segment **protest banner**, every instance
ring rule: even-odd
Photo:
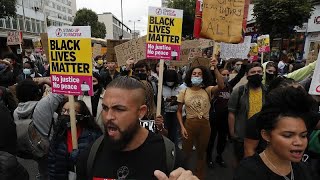
[[[212,39],[218,42],[236,43],[240,43],[242,40],[243,23],[245,16],[245,3],[249,2],[245,0],[229,1],[224,0],[220,1],[207,0],[203,0],[202,24],[201,32],[200,36],[205,38]]]
[[[311,86],[310,84],[309,94],[314,95],[320,95],[320,59],[319,61],[320,57],[320,55],[319,53],[317,60],[316,65],[312,79]]]
[[[92,49],[93,49],[93,56],[92,54],[93,58],[94,58],[100,55],[101,55],[101,51],[102,45],[100,44],[95,43]]]
[[[21,45],[23,41],[23,33],[20,31],[8,31],[7,34],[7,43],[8,47],[10,45]]]
[[[52,93],[74,95],[93,95],[92,80],[92,71],[93,67],[92,63],[91,42],[91,30],[89,26],[69,26],[64,27],[50,27],[48,30],[48,36],[50,64],[50,69],[52,85]]]
[[[248,55],[250,51],[251,39],[253,37],[249,36],[246,36],[243,43],[238,44],[234,44],[222,43],[220,45],[221,52],[220,50],[220,57],[224,59],[229,59],[233,58],[246,59],[248,58]]]
[[[263,53],[270,52],[270,39],[269,35],[261,35],[263,36],[259,36],[257,39],[258,47],[258,52]]]
[[[126,61],[132,57],[135,62],[135,63],[139,61],[140,60],[146,59],[146,44],[145,46],[146,40],[146,36],[144,36],[137,39],[134,39],[130,41],[123,43],[117,46],[114,47],[117,58],[117,61],[118,65],[126,65]]]
[[[180,61],[188,62],[189,60],[189,55],[191,50],[199,47],[200,45],[200,41],[198,40],[185,40],[187,41],[182,41],[181,45],[180,56]]]
[[[52,92],[59,94],[65,94],[69,95],[70,111],[70,117],[72,140],[73,149],[78,149],[75,113],[74,95],[93,95],[92,76],[92,71],[93,67],[92,63],[91,40],[91,30],[90,26],[70,26],[58,27],[50,26],[48,30],[49,58],[51,78]]]
[[[149,7],[148,27],[146,43],[146,57],[149,59],[175,60],[180,60],[180,51],[182,27],[183,10],[165,8]]]
[[[251,61],[257,61],[258,59],[258,44],[256,43],[251,43],[250,48],[250,53],[249,51]]]

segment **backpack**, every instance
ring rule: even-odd
[[[166,152],[166,165],[169,172],[171,172],[174,170],[175,164],[176,153],[175,144],[167,138],[164,136],[162,136],[164,141]],[[91,178],[93,176],[92,172],[93,166],[95,159],[96,154],[104,138],[104,135],[102,135],[95,141],[90,150],[90,151],[87,162],[87,177]]]
[[[17,156],[26,159],[32,159],[37,160],[43,158],[43,157],[48,154],[50,142],[49,144],[49,139],[54,121],[53,117],[51,123],[48,135],[49,136],[44,136],[38,131],[33,122],[32,116],[35,108],[34,108],[29,118],[24,119],[20,119],[15,121],[17,134]]]
[[[310,138],[308,146],[308,150],[315,153],[320,154],[320,130],[314,130],[310,136]]]

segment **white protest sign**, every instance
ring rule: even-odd
[[[140,120],[140,125],[150,131],[155,133],[156,132],[155,129],[155,120]]]
[[[250,51],[251,39],[253,37],[249,36],[245,36],[244,42],[239,44],[233,44],[225,43],[221,43],[220,48],[221,48],[221,52],[220,57],[224,59],[238,58],[243,59],[247,59]]]
[[[17,45],[22,44],[23,40],[22,33],[21,31],[8,31],[7,34],[7,45]]]
[[[314,95],[320,95],[320,62],[319,57],[320,59],[320,55],[319,53],[317,62],[312,79],[311,86],[310,84],[309,94]]]

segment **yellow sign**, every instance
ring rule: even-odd
[[[240,43],[242,40],[242,33],[243,19],[245,15],[245,0],[232,0],[234,1],[226,0],[203,0],[202,24],[201,36],[207,38],[212,39],[219,42],[236,43]]]
[[[50,66],[51,70],[51,73],[57,74],[70,75],[76,74],[79,75],[85,75],[92,74],[92,65],[91,61],[92,57],[87,51],[91,49],[91,39],[72,39],[58,38],[56,39],[49,39],[49,46],[50,52],[49,54],[51,62]],[[87,62],[89,58],[90,62]]]

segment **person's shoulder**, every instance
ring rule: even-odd
[[[253,156],[245,158],[241,161],[239,166],[236,170],[234,178],[234,180],[239,180],[250,179],[250,180],[254,178],[255,179],[259,177],[260,175],[265,174],[264,166],[263,162],[257,153]]]

